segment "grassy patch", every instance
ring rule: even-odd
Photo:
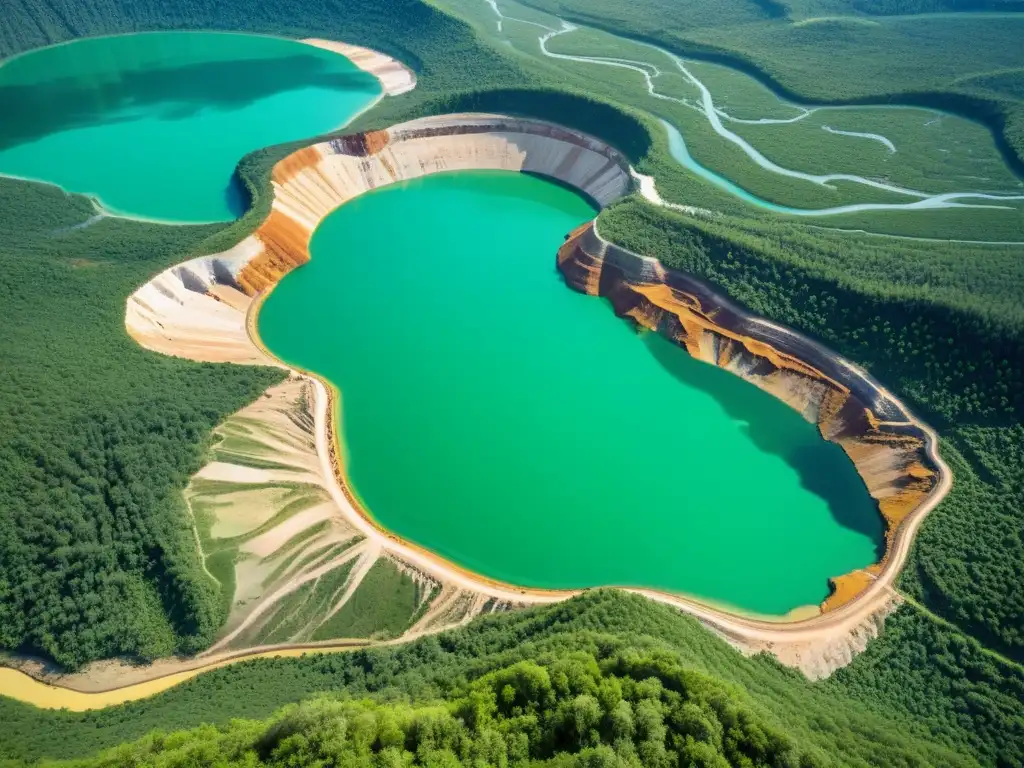
[[[388,560],[381,558],[370,569],[357,589],[336,615],[316,629],[313,635],[314,640],[349,637],[365,637],[384,638],[397,636],[408,627],[417,607],[417,588],[411,577],[401,571]]]
[[[258,634],[253,637],[252,644],[259,645],[304,640],[308,633],[308,627],[315,626],[338,598],[342,591],[353,566],[353,562],[347,562],[304,584],[292,593],[282,599],[271,620],[262,626]]]
[[[227,618],[233,604],[236,590],[235,567],[238,552],[234,550],[222,550],[213,553],[206,557],[205,563],[207,569],[220,585],[220,599],[223,615]]]

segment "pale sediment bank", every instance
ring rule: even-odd
[[[309,260],[309,242],[320,221],[338,206],[372,189],[434,173],[475,169],[521,171],[545,174],[584,192],[603,206],[623,196],[632,187],[627,162],[615,150],[587,136],[549,124],[490,115],[453,115],[412,121],[386,130],[343,137],[301,149],[278,163],[271,174],[274,198],[270,214],[256,232],[226,252],[191,260],[166,270],[137,291],[128,301],[126,324],[129,334],[148,349],[205,361],[277,364],[251,343],[242,317],[252,296],[276,283],[285,273]]]
[[[824,438],[839,443],[855,463],[890,526],[885,558],[869,577],[840,577],[837,592],[844,600],[825,603],[826,613],[809,617],[804,610],[778,620],[748,616],[687,597],[640,589],[633,591],[688,611],[745,650],[766,650],[817,678],[844,664],[873,636],[895,600],[890,588],[923,516],[949,490],[949,473],[935,452],[935,436],[911,417],[898,401],[849,363],[788,330],[746,314],[692,279],[664,270],[657,262],[607,245],[590,224],[575,233],[560,251],[559,261],[570,285],[590,293],[608,295],[621,313],[669,334],[698,358],[725,367],[775,395],[818,424]],[[556,125],[493,115],[450,115],[413,121],[384,130],[343,137],[299,150],[277,164],[272,173],[274,200],[269,216],[254,234],[226,252],[189,261],[161,273],[127,300],[126,329],[142,346],[168,354],[221,362],[281,364],[263,350],[252,330],[258,301],[285,273],[309,260],[309,245],[314,229],[333,209],[371,189],[433,173],[474,169],[525,171],[549,176],[580,190],[604,207],[633,189],[631,169],[619,153],[597,140]],[[572,596],[576,592],[524,589],[473,574],[376,526],[348,489],[335,430],[330,386],[316,379],[316,451],[330,479],[328,490],[347,523],[399,561],[452,590],[513,604],[552,602]]]
[[[36,707],[48,709],[65,709],[77,712],[108,707],[153,696],[178,685],[198,675],[239,661],[266,658],[298,657],[312,651],[319,653],[351,651],[375,645],[362,640],[346,641],[337,640],[330,643],[297,645],[293,647],[280,646],[265,650],[256,648],[242,652],[226,653],[211,657],[175,658],[162,659],[145,666],[129,666],[116,661],[98,662],[90,666],[85,672],[72,675],[55,675],[47,671],[46,664],[35,660],[20,660],[16,668],[0,667],[0,693]],[[116,680],[116,685],[110,685],[110,680]]]
[[[377,51],[346,43],[316,38],[308,38],[300,41],[312,46],[338,53],[352,61],[358,68],[376,77],[380,82],[385,95],[396,96],[412,90],[416,87],[416,78],[414,72],[399,61]]]

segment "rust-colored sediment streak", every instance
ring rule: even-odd
[[[309,261],[309,243],[313,232],[287,215],[275,209],[254,236],[263,244],[263,251],[247,263],[237,277],[238,284],[245,293],[251,296],[277,283],[283,276],[296,267]]]
[[[602,259],[591,257],[589,253],[580,248],[571,249],[567,247],[569,243],[574,243],[591,227],[592,223],[588,222],[573,230],[567,238],[567,244],[558,251],[557,262],[560,269],[568,282],[579,291],[591,295],[598,295],[598,287],[601,271]]]
[[[831,595],[820,605],[823,613],[833,610],[851,601],[865,590],[873,580],[872,576],[865,572],[859,570],[830,579]]]
[[[330,141],[330,154],[358,157],[370,157],[378,154],[390,144],[390,136],[386,130],[378,130],[340,136]]]
[[[388,145],[389,141],[389,136],[387,131],[383,130],[371,131],[362,134],[364,143],[366,155],[376,155]]]
[[[274,183],[283,186],[299,175],[305,169],[316,165],[322,157],[315,146],[309,146],[295,151],[279,161],[272,167],[271,178]]]
[[[658,262],[628,252],[602,241],[592,222],[572,232],[558,254],[558,265],[569,286],[581,292],[610,299],[616,313],[671,339],[697,359],[727,369],[787,403],[818,426],[823,438],[841,446],[853,463],[886,523],[886,548],[880,564],[831,579],[833,594],[821,604],[822,611],[832,611],[861,595],[873,580],[866,571],[880,572],[889,560],[895,534],[902,522],[924,503],[939,483],[936,469],[928,458],[924,433],[891,397],[856,370],[805,339],[776,326],[753,319],[691,277],[664,269]]]

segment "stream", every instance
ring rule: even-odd
[[[733,117],[715,105],[711,91],[686,65],[684,59],[654,45],[633,41],[668,58],[683,77],[701,93],[699,103],[658,92],[654,82],[663,72],[658,66],[649,62],[623,58],[561,54],[549,50],[548,43],[554,38],[572,33],[581,28],[559,18],[560,27],[554,28],[538,22],[512,17],[502,13],[496,0],[485,0],[498,17],[498,30],[505,21],[524,24],[544,31],[538,37],[540,51],[547,58],[631,70],[643,76],[648,94],[657,99],[677,103],[702,113],[716,134],[741,149],[756,165],[777,175],[805,181],[833,190],[832,182],[848,182],[915,199],[904,203],[855,203],[819,209],[794,208],[777,204],[754,195],[737,184],[697,162],[688,151],[682,134],[677,127],[664,119],[660,120],[668,135],[670,153],[674,160],[691,172],[749,204],[778,213],[807,217],[831,216],[869,211],[906,211],[954,208],[979,208],[1012,210],[1015,206],[998,204],[1024,200],[1024,195],[1000,195],[974,191],[931,193],[846,173],[812,174],[784,167],[767,158],[745,139],[727,128],[723,121],[750,124],[785,124],[798,122],[825,108],[812,108],[789,104],[801,113],[789,118],[744,119]],[[826,129],[829,133],[881,142],[891,153],[896,151],[895,144],[880,134]],[[964,201],[994,201],[989,203]]]

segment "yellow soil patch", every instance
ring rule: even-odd
[[[832,593],[821,605],[822,612],[831,611],[851,601],[864,592],[875,578],[862,570],[858,570],[830,579]]]
[[[90,692],[75,690],[39,681],[25,673],[11,668],[0,667],[0,691],[5,695],[40,708],[79,711],[99,709],[149,697],[173,687],[200,674],[240,661],[262,658],[300,657],[312,651],[318,653],[346,652],[366,647],[367,643],[339,641],[332,646],[276,649],[262,652],[228,654],[218,660],[195,662],[197,667],[167,674],[161,677],[113,689]],[[176,666],[181,666],[182,660],[175,659],[168,662]]]
[[[241,491],[217,495],[214,511],[216,519],[211,528],[211,535],[215,538],[231,538],[249,533],[271,519],[278,513],[288,497],[294,493],[288,488],[266,488]]]

